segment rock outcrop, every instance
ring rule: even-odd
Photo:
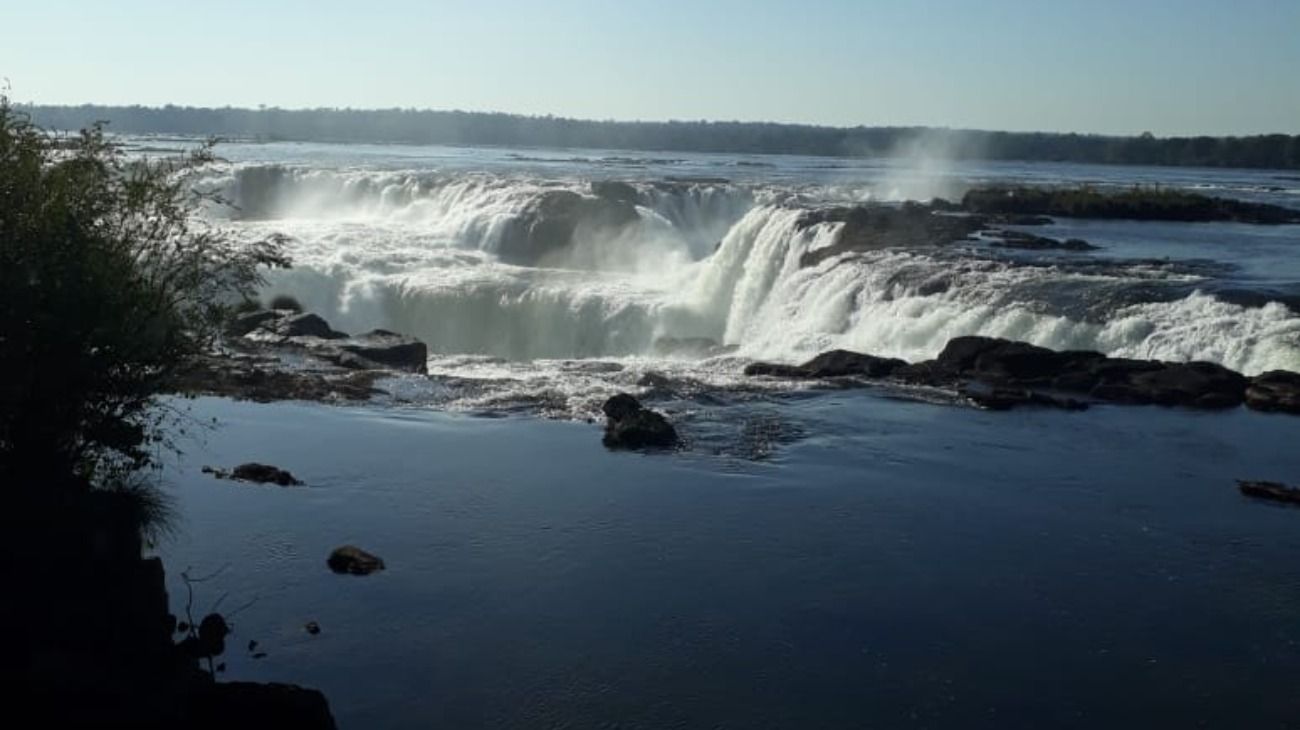
[[[590,197],[568,190],[550,190],[539,196],[506,228],[498,242],[497,254],[502,261],[520,265],[535,265],[547,257],[568,248],[576,236],[586,232],[614,235],[640,218],[633,203],[616,195]],[[604,188],[605,193],[617,192],[612,188]]]
[[[1079,410],[1091,402],[1143,405],[1150,404],[1208,409],[1234,408],[1244,403],[1254,409],[1296,413],[1300,391],[1300,374],[1275,370],[1252,379],[1209,361],[1180,363],[1113,358],[1091,351],[1056,351],[1022,342],[975,336],[953,338],[935,359],[912,364],[839,350],[824,353],[802,365],[752,363],[744,369],[747,375],[792,378],[837,378],[850,377],[940,388],[958,392],[976,404],[1000,410],[1022,405],[1040,405]]]
[[[607,418],[603,443],[609,449],[624,449],[671,448],[678,445],[679,439],[675,429],[663,415],[643,407],[632,395],[619,394],[607,399],[602,409]]]
[[[1300,505],[1300,488],[1292,488],[1276,482],[1260,481],[1251,481],[1239,480],[1238,486],[1241,493],[1247,496],[1274,501]]]

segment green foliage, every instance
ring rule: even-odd
[[[210,345],[238,302],[254,297],[264,266],[288,266],[281,239],[237,243],[193,216],[199,197],[186,183],[191,172],[213,159],[210,143],[185,156],[153,160],[127,159],[97,124],[70,138],[48,135],[0,96],[0,475],[75,475],[74,482],[116,487],[155,459],[169,414],[155,402],[174,376]]]
[[[1180,190],[1155,186],[1135,186],[1124,189],[1104,189],[1086,185],[1075,187],[991,186],[972,189],[962,199],[962,207],[974,213],[1036,215],[1083,218],[1182,221],[1236,221],[1265,224],[1300,223],[1300,211],[1273,205],[1207,196]]]
[[[913,151],[942,150],[945,156],[961,159],[1067,161],[1092,163],[1300,169],[1300,137],[1279,134],[1238,137],[1156,137],[1148,133],[1134,137],[1049,133],[998,132],[912,127],[835,127],[757,122],[715,121],[622,122],[567,119],[561,117],[405,109],[265,109],[115,106],[30,106],[41,122],[53,128],[77,129],[96,119],[112,118],[117,132],[229,136],[270,140],[530,146],[570,148],[799,154],[834,156],[886,156]]]

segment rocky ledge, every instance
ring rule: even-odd
[[[999,410],[1026,405],[1081,409],[1095,402],[1127,404],[1151,404],[1209,409],[1233,408],[1243,404],[1257,410],[1300,414],[1300,374],[1277,370],[1251,378],[1208,361],[1180,363],[1108,357],[1091,351],[1055,351],[1026,343],[971,335],[952,339],[936,359],[913,364],[839,349],[824,353],[801,365],[753,363],[745,368],[745,375],[791,378],[851,378],[939,388],[958,393],[979,406]]]
[[[426,374],[428,347],[418,339],[379,329],[353,336],[333,329],[326,320],[315,314],[284,310],[256,310],[239,316],[229,324],[223,347],[198,359],[179,378],[173,389],[181,393],[225,396],[264,402],[280,400],[361,401],[383,392],[373,387],[376,380],[392,372]],[[285,355],[303,358],[302,364],[286,365]]]

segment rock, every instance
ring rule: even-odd
[[[1038,406],[1073,411],[1085,410],[1090,406],[1085,402],[1070,398],[1062,398],[1029,389],[990,387],[975,382],[961,388],[960,393],[975,404],[989,410],[1003,411],[1023,406]]]
[[[597,197],[617,202],[635,205],[639,199],[639,192],[635,187],[625,182],[615,181],[592,181],[591,186],[591,191]]]
[[[608,449],[619,449],[672,448],[680,442],[673,426],[661,414],[643,407],[633,396],[623,393],[614,396],[607,400],[602,409],[607,418],[607,422],[603,442]]]
[[[1300,504],[1300,489],[1288,487],[1279,483],[1263,481],[1252,481],[1238,480],[1239,489],[1243,495],[1264,499],[1295,504]]]
[[[279,320],[284,314],[270,310],[259,310],[236,316],[228,323],[226,329],[227,335],[235,337],[243,336],[253,331],[271,324]]]
[[[427,373],[428,348],[421,340],[379,329],[332,344],[340,351],[379,365],[405,371],[423,374]]]
[[[745,367],[744,374],[748,376],[765,376],[785,378],[829,378],[849,376],[858,376],[872,378],[881,378],[891,376],[897,369],[907,366],[907,362],[897,359],[885,358],[844,350],[832,350],[820,354],[800,366],[761,362],[751,363]]]
[[[796,223],[800,229],[823,223],[843,223],[840,232],[832,245],[803,254],[799,264],[804,267],[812,266],[827,258],[848,252],[867,251],[897,247],[930,247],[946,245],[962,239],[985,227],[985,221],[980,217],[944,214],[929,206],[916,203],[905,203],[900,206],[876,204],[821,209],[803,214]]]
[[[969,190],[962,199],[962,207],[971,213],[987,215],[1039,215],[1080,218],[1202,222],[1209,221],[1232,221],[1257,224],[1280,224],[1300,222],[1300,211],[1276,205],[1213,197],[1166,188],[1135,188],[1112,191],[1091,187],[1055,187],[991,186]]]
[[[329,567],[334,573],[357,575],[367,575],[377,571],[385,569],[384,561],[378,557],[352,545],[345,545],[332,551],[327,561]]]
[[[1250,381],[1245,392],[1245,401],[1247,406],[1253,409],[1262,411],[1300,414],[1300,373],[1280,370],[1273,370],[1257,376]]]
[[[321,628],[317,621],[309,621],[305,624],[304,628],[307,633],[311,635],[317,635],[321,633]]]
[[[1067,373],[1086,369],[1093,363],[1104,360],[1105,356],[1099,353],[1082,351],[1056,351],[1022,342],[974,336],[952,338],[937,358],[939,368],[996,382],[1045,385]]]
[[[303,483],[292,476],[289,472],[270,465],[255,463],[245,463],[234,468],[230,474],[231,478],[238,480],[257,483],[269,483],[281,486],[296,486]]]
[[[278,335],[284,337],[315,337],[325,339],[336,339],[347,338],[346,334],[333,330],[324,319],[314,313],[304,313],[285,316],[277,321],[274,325],[273,331]]]
[[[745,366],[743,373],[747,376],[763,376],[783,378],[805,378],[810,377],[809,373],[800,366],[776,363],[756,362]]]
[[[995,247],[1037,251],[1048,250],[1090,251],[1098,248],[1080,239],[1074,238],[1063,241],[1056,239],[1013,230],[999,230],[992,233],[1000,239],[990,244]]]
[[[299,313],[303,312],[303,308],[301,304],[297,299],[290,295],[281,294],[273,297],[270,301],[269,308],[275,310],[286,310],[292,312]]]
[[[1212,409],[1231,408],[1243,404],[1247,382],[1245,377],[1220,365],[1206,362],[1168,363],[1163,368],[1133,375],[1129,380],[1129,386],[1138,392],[1148,402],[1160,405],[1173,405]]]
[[[498,241],[497,253],[502,261],[523,265],[535,265],[549,255],[564,249],[572,243],[575,236],[581,232],[616,234],[625,227],[640,220],[634,204],[626,201],[602,197],[587,197],[568,190],[550,190],[543,193],[509,224]]]
[[[899,368],[908,365],[905,361],[899,359],[885,358],[844,350],[832,350],[818,355],[802,365],[800,369],[812,377],[818,378],[852,376],[861,376],[873,378],[887,377]]]

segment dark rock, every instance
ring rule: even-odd
[[[367,333],[332,344],[342,352],[385,367],[423,374],[427,372],[428,348],[420,340],[384,330],[374,330]],[[356,364],[348,364],[349,368]]]
[[[328,566],[333,572],[341,574],[366,575],[385,569],[384,561],[378,557],[352,545],[345,545],[332,551],[327,561]]]
[[[799,367],[811,377],[819,378],[849,376],[861,376],[873,378],[887,377],[899,368],[908,365],[905,361],[899,359],[885,358],[844,350],[832,350],[818,355]]]
[[[844,224],[833,245],[803,254],[799,262],[802,267],[812,266],[827,258],[848,252],[868,251],[899,247],[930,247],[946,245],[965,238],[984,227],[985,221],[980,217],[946,214],[936,211],[933,207],[915,203],[906,203],[900,206],[877,204],[830,208],[807,212],[800,217],[797,224],[801,229],[822,223],[838,222]]]
[[[1013,230],[999,230],[992,233],[1000,239],[990,244],[994,247],[1041,251],[1048,250],[1088,251],[1098,248],[1082,240],[1073,238],[1063,241],[1056,239]]]
[[[543,193],[512,221],[499,239],[497,252],[501,260],[514,264],[535,265],[549,255],[564,249],[572,243],[576,234],[585,231],[607,234],[615,234],[640,219],[635,206],[630,202],[601,197],[586,197],[569,190],[550,190]]]
[[[615,181],[592,181],[591,186],[592,193],[597,197],[620,203],[635,204],[639,201],[640,196],[638,190],[633,186],[625,182]]]
[[[602,409],[607,418],[603,443],[607,448],[618,449],[672,448],[680,442],[674,427],[661,414],[645,408],[633,397],[627,394],[617,394],[606,401]]]
[[[745,366],[743,373],[747,376],[764,376],[784,378],[806,378],[811,376],[802,366],[776,363],[756,362]]]
[[[1279,483],[1263,481],[1252,481],[1238,480],[1238,486],[1243,495],[1269,500],[1296,504],[1300,504],[1300,488],[1291,488]]]
[[[308,621],[304,627],[307,633],[311,635],[317,635],[321,633],[321,629],[317,621]]]
[[[963,208],[972,213],[988,215],[1040,215],[1081,218],[1202,222],[1211,221],[1231,221],[1259,224],[1280,224],[1300,222],[1300,211],[1275,205],[1212,197],[1166,188],[1139,188],[1111,191],[1090,187],[1057,188],[1014,186],[992,186],[968,191],[962,201]]]
[[[333,330],[325,320],[316,314],[307,313],[286,316],[277,321],[274,326],[274,333],[283,337],[315,337],[325,339],[336,339],[347,338],[346,334]]]
[[[1300,373],[1280,370],[1273,370],[1252,378],[1245,393],[1246,406],[1256,410],[1300,414]]]
[[[1170,363],[1160,369],[1136,374],[1129,379],[1129,384],[1151,403],[1214,409],[1235,407],[1243,404],[1247,381],[1245,377],[1220,365],[1206,362]]]
[[[1028,389],[1016,388],[990,387],[975,382],[961,388],[960,393],[975,404],[987,409],[1002,411],[1024,406],[1035,406],[1074,411],[1087,410],[1088,403],[1074,399],[1058,397],[1045,393]]]
[[[226,333],[230,336],[239,337],[278,321],[284,314],[280,312],[265,310],[260,310],[236,316],[226,326]]]
[[[238,480],[257,483],[269,483],[281,486],[296,486],[303,483],[292,476],[289,472],[270,465],[255,463],[245,463],[234,468],[229,477]]]
[[[275,295],[270,301],[269,308],[273,310],[280,310],[300,313],[304,311],[300,302],[291,295]]]

